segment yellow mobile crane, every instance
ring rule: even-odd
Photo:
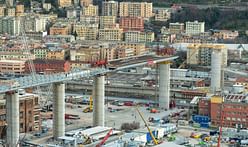
[[[145,124],[145,125],[149,132],[152,138],[155,145],[159,144],[159,143],[154,136],[148,125],[143,116],[139,110],[137,106],[136,109],[138,113],[142,119]]]
[[[89,103],[89,107],[85,108],[83,111],[84,113],[88,113],[93,111],[93,100],[92,96],[90,96]]]

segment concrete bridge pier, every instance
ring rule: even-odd
[[[54,86],[54,94],[53,111],[53,135],[54,139],[58,139],[57,138],[65,135],[65,84],[63,83],[55,83]]]
[[[19,145],[19,95],[18,91],[11,91],[6,93],[6,113],[7,131],[7,136],[6,140],[7,144],[7,147],[18,147]]]
[[[93,94],[93,126],[104,126],[105,114],[104,104],[105,100],[105,86],[104,88],[105,80],[105,76],[103,75],[98,75],[94,77]]]
[[[170,62],[168,61],[166,62],[159,63],[159,107],[163,109],[167,109],[167,110],[169,109],[170,99]]]

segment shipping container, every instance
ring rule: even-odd
[[[206,116],[198,115],[193,115],[192,118],[193,121],[197,123],[206,123],[210,122],[210,117]]]

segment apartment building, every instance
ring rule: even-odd
[[[124,40],[128,42],[150,42],[154,41],[154,32],[150,32],[148,31],[144,32],[136,31],[126,31],[128,32],[124,32]]]
[[[28,32],[41,32],[46,31],[47,18],[46,20],[45,18],[38,15],[35,15],[29,14],[24,16],[23,16],[21,20],[21,23],[25,25],[23,25],[25,31]]]
[[[116,27],[116,16],[100,16],[100,22],[99,20],[100,26],[101,29],[106,28],[111,28]]]
[[[0,60],[0,73],[18,73],[16,74],[24,73],[25,69],[25,61],[17,60]]]
[[[44,48],[35,48],[31,50],[32,53],[35,57],[35,59],[46,59],[47,58],[47,54],[49,50],[50,49]]]
[[[76,25],[75,23],[74,29],[77,35],[77,39],[82,40],[96,40],[98,35],[98,24],[82,23],[77,23]]]
[[[38,103],[39,99],[39,98],[37,95],[29,93],[24,93],[26,94],[21,93],[23,94],[19,94],[20,104],[19,110],[20,114],[20,133],[28,133],[41,130],[41,126],[40,107]],[[1,100],[0,101],[0,138],[3,139],[6,135],[6,130],[5,128],[7,127],[6,118],[6,101],[7,100],[3,99]]]
[[[16,5],[16,7],[15,13],[17,13],[14,15],[19,16],[23,16],[24,14],[24,5],[23,4],[20,4]]]
[[[129,48],[134,50],[134,54],[135,56],[143,54],[147,52],[147,48],[145,47],[145,43],[141,43],[129,42],[118,42],[116,43],[119,49],[120,48]]]
[[[200,22],[196,21],[192,22],[188,21],[187,23],[186,21],[186,34],[192,35],[195,34],[199,34],[205,32],[205,22]]]
[[[10,35],[18,35],[20,32],[20,20],[14,17],[6,16],[8,17],[0,17],[0,34],[4,34],[6,33]]]
[[[99,16],[83,16],[81,13],[80,15],[80,22],[83,23],[97,24],[99,24]]]
[[[98,6],[90,4],[87,6],[83,7],[82,14],[84,16],[98,16]]]
[[[15,17],[16,9],[12,7],[13,8],[6,8],[5,10],[5,14],[6,16],[10,16]]]
[[[93,0],[80,0],[80,5],[81,7],[90,6],[88,5],[93,4]]]
[[[172,33],[179,34],[184,32],[184,23],[180,23],[176,22],[177,23],[169,23],[169,29],[170,33]]]
[[[49,49],[48,53],[47,51],[47,55],[46,59],[57,60],[65,60],[69,59],[69,53],[70,55],[69,50],[64,49],[60,48],[52,48],[54,49]]]
[[[116,1],[102,1],[102,16],[118,16],[118,2]]]
[[[117,28],[105,28],[103,29],[99,29],[99,40],[110,41],[121,41],[122,39],[122,37],[123,29]]]
[[[171,11],[170,13],[169,9],[161,8],[154,8],[153,10],[155,17],[154,15],[154,20],[157,21],[164,21],[164,22],[168,21],[171,17]]]
[[[120,28],[122,28],[124,32],[127,31],[131,31],[129,30],[136,31],[144,31],[144,19],[141,17],[120,17],[120,23],[119,21]]]
[[[211,64],[211,54],[213,50],[219,50],[222,54],[222,65],[225,66],[227,65],[227,49],[224,45],[210,44],[190,44],[187,48],[187,64],[194,65],[199,65],[210,66]]]
[[[69,24],[63,23],[55,23],[50,29],[50,35],[67,35],[71,34],[71,29]]]
[[[219,39],[227,40],[231,40],[235,39],[239,36],[239,32],[238,31],[224,30],[211,30],[212,34],[213,32],[213,37],[215,37]]]
[[[0,6],[0,17],[1,17],[5,16],[5,6]]]
[[[140,17],[149,18],[153,16],[152,10],[153,8],[152,3],[142,2],[120,2],[119,9],[119,15],[122,16]]]
[[[72,6],[72,0],[58,0],[58,6],[61,7],[68,7]]]

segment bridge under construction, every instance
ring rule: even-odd
[[[84,70],[77,70],[71,71],[67,73],[61,73],[45,75],[41,75],[37,74],[13,79],[11,84],[1,84],[0,89],[0,93],[5,93],[6,101],[6,108],[7,136],[7,146],[17,146],[19,143],[19,94],[18,90],[43,85],[49,84],[53,84],[53,136],[55,139],[65,135],[65,82],[82,78],[93,77],[94,81],[92,94],[94,98],[93,117],[93,126],[104,126],[104,110],[105,88],[105,74],[118,71],[135,67],[154,64],[158,64],[159,70],[159,107],[163,109],[169,109],[170,85],[170,62],[179,57],[175,56],[171,57],[164,57],[153,55],[145,55],[143,56],[139,56],[128,58],[110,61],[107,66],[100,68],[92,68]]]

